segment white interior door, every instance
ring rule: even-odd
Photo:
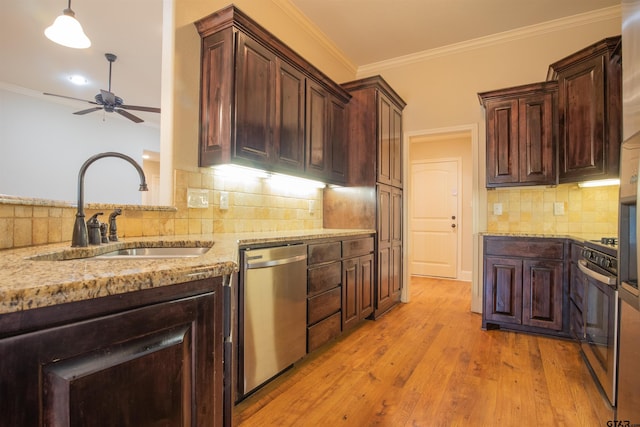
[[[410,266],[411,274],[452,278],[457,278],[458,241],[459,207],[460,182],[459,159],[441,159],[415,162],[411,163],[410,232]]]

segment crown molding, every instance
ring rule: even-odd
[[[307,17],[294,5],[288,0],[270,0],[295,22],[299,23],[306,32],[315,40],[322,45],[325,50],[347,69],[355,75],[358,69],[357,65],[353,63],[337,45],[322,32],[316,24]]]
[[[357,77],[375,74],[382,70],[404,66],[441,57],[478,49],[555,32],[561,29],[569,27],[577,27],[615,18],[621,18],[621,6],[615,6],[610,7],[549,21],[539,24],[524,27],[441,47],[427,50],[357,67]]]

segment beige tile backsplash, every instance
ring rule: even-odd
[[[271,186],[266,180],[257,178],[244,178],[240,180],[215,176],[211,169],[202,169],[196,172],[176,170],[174,176],[174,199],[175,209],[170,210],[151,207],[144,209],[124,206],[122,215],[117,219],[119,237],[129,237],[233,232],[276,231],[322,228],[322,189],[295,190]],[[0,249],[70,241],[77,208],[61,203],[53,203],[49,206],[45,205],[20,204],[13,199],[12,203],[0,203]],[[209,208],[187,208],[187,192],[188,188],[206,190],[209,197]],[[111,207],[89,205],[85,210],[86,219],[100,210],[105,214],[98,219],[107,223]],[[221,190],[229,193],[229,209],[221,211],[219,202]],[[309,200],[315,203],[313,213],[309,212]]]
[[[196,172],[176,170],[174,178],[174,210],[162,210],[152,207],[145,209],[124,207],[123,213],[118,219],[118,236],[129,237],[233,232],[278,231],[322,228],[322,189],[309,189],[296,191],[290,188],[274,188],[265,179],[247,178],[241,180],[215,176],[212,170],[204,169]],[[580,189],[574,184],[564,184],[556,187],[523,187],[492,190],[487,193],[488,232],[532,233],[537,234],[576,234],[589,233],[605,236],[617,236],[618,206],[618,186]],[[9,204],[0,203],[0,249],[70,241],[76,209],[70,206],[21,205],[15,203]],[[209,197],[209,208],[187,208],[187,188],[206,190]],[[219,201],[222,190],[229,194],[229,210],[221,210]],[[563,203],[564,215],[554,215],[555,202]],[[496,203],[502,204],[502,215],[494,215],[493,208]],[[105,223],[108,219],[109,208],[98,206],[106,214],[99,218]],[[99,210],[86,208],[86,218]],[[314,201],[313,213],[309,213],[309,201]]]
[[[615,186],[592,188],[580,188],[575,184],[562,184],[555,187],[538,187],[526,188],[522,187],[487,191],[487,232],[498,232],[546,234],[592,234],[602,236],[617,236],[619,187]],[[554,203],[562,203],[564,214],[554,215]],[[498,203],[502,204],[502,215],[494,215],[494,206]]]

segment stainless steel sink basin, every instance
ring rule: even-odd
[[[139,259],[182,258],[196,257],[204,254],[209,251],[210,247],[144,247],[140,248],[135,248],[121,249],[94,256],[87,259]]]
[[[69,248],[59,251],[40,254],[27,258],[36,261],[57,261],[76,260],[141,259],[157,259],[188,258],[197,257],[207,253],[213,245],[213,242],[195,242],[188,246],[158,246],[148,247],[144,243],[128,247],[116,246],[120,249],[96,246],[91,246],[87,248]]]

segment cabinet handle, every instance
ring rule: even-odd
[[[451,228],[456,228],[456,224],[451,224]]]

